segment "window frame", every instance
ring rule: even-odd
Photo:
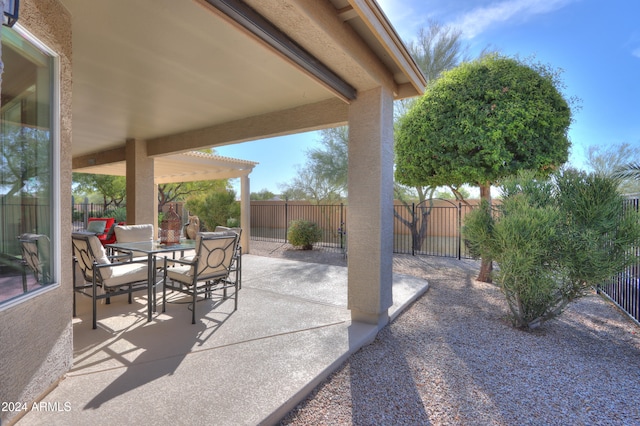
[[[51,103],[50,107],[51,115],[50,119],[51,149],[50,169],[51,173],[51,201],[52,210],[50,263],[53,267],[52,282],[39,288],[12,298],[0,303],[0,312],[4,311],[60,287],[62,269],[61,216],[60,184],[61,180],[61,151],[60,124],[61,120],[60,95],[60,55],[17,22],[11,29],[40,51],[51,57]]]

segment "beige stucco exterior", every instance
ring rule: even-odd
[[[126,141],[125,153],[127,184],[127,224],[134,224],[157,223],[157,188],[154,181],[154,160],[147,155],[147,145],[145,141],[130,139]]]
[[[71,223],[67,220],[61,220],[53,246],[58,252],[58,284],[24,302],[0,311],[0,391],[0,401],[17,401],[29,403],[40,397],[60,380],[72,364],[73,337],[71,317],[72,303],[70,244]],[[61,218],[71,218],[71,200],[72,66],[71,18],[65,8],[55,0],[22,0],[20,6],[20,24],[50,48],[57,53],[60,76],[60,159],[59,212]],[[3,424],[16,413],[1,412]]]
[[[0,308],[0,401],[35,401],[63,377],[72,364],[72,269],[70,259],[72,158],[94,155],[102,161],[120,161],[123,148],[127,164],[127,220],[132,223],[152,223],[155,202],[154,159],[171,154],[328,127],[349,124],[349,305],[353,320],[383,325],[388,321],[387,309],[392,304],[391,283],[393,175],[393,100],[422,93],[425,80],[374,0],[249,0],[245,1],[355,89],[356,99],[349,99],[273,50],[201,1],[158,0],[91,2],[84,0],[21,0],[19,25],[34,35],[59,55],[60,85],[60,126],[59,227],[55,238],[60,283],[12,307]],[[249,174],[242,176],[241,200],[248,205]],[[242,217],[242,228],[249,226],[249,217]],[[12,415],[1,413],[3,423]]]
[[[349,124],[348,182],[349,200],[349,208],[347,212],[347,219],[349,238],[349,254],[348,273],[349,277],[348,306],[352,313],[352,320],[384,325],[388,320],[387,310],[392,304],[391,285],[392,281],[393,224],[393,129],[391,124],[393,115],[393,97],[388,88],[379,87],[359,94],[359,99],[350,105]]]

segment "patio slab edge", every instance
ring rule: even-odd
[[[353,343],[341,356],[337,358],[316,376],[303,386],[277,409],[265,417],[259,424],[262,426],[275,425],[286,415],[300,403],[319,385],[334,372],[338,370],[348,359],[352,355],[365,346],[373,342],[378,333],[381,328],[375,325],[356,322],[351,322],[348,327],[349,341]]]

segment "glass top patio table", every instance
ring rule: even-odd
[[[195,240],[182,240],[177,244],[162,244],[158,241],[123,242],[116,242],[111,244],[107,244],[106,247],[119,250],[143,252],[151,255],[155,254],[191,250],[195,249]]]
[[[182,252],[189,250],[194,250],[196,244],[195,240],[180,240],[179,244],[161,244],[160,241],[121,242],[117,242],[105,245],[105,247],[116,250],[147,253],[148,257],[148,284],[148,322],[152,321],[152,313],[156,311],[155,302],[155,275],[156,271],[155,262],[155,255],[163,253]]]

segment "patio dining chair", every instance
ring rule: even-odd
[[[228,231],[235,232],[238,236],[238,241],[231,266],[231,273],[238,283],[238,289],[242,288],[241,274],[242,248],[240,242],[242,234],[242,228],[238,227],[232,227],[216,226],[214,232],[223,232]]]
[[[108,305],[111,297],[123,294],[128,294],[128,302],[132,304],[132,292],[148,289],[148,260],[131,260],[131,254],[116,256],[107,256],[106,252],[99,239],[95,235],[84,233],[73,233],[72,238],[74,261],[74,283],[73,316],[76,317],[76,292],[92,298],[92,328],[97,329],[97,300],[105,299]],[[84,279],[83,283],[77,284],[76,279],[76,265],[78,266]],[[146,303],[153,303],[149,299]]]
[[[198,300],[198,295],[203,295],[205,299],[211,297],[212,291],[223,290],[223,298],[227,299],[227,292],[228,288],[234,288],[234,312],[238,308],[238,279],[230,279],[231,266],[238,242],[238,235],[234,232],[201,232],[196,236],[196,254],[190,259],[171,259],[165,258],[164,263],[163,307],[162,311],[166,312],[166,295],[167,289],[180,292],[191,296],[192,324],[196,324],[196,304]]]
[[[47,235],[39,234],[33,234],[25,233],[18,237],[20,243],[23,267],[23,274],[22,278],[23,286],[23,291],[27,292],[27,270],[30,270],[33,274],[37,283],[42,285],[51,282],[49,259],[50,249],[50,241]]]

